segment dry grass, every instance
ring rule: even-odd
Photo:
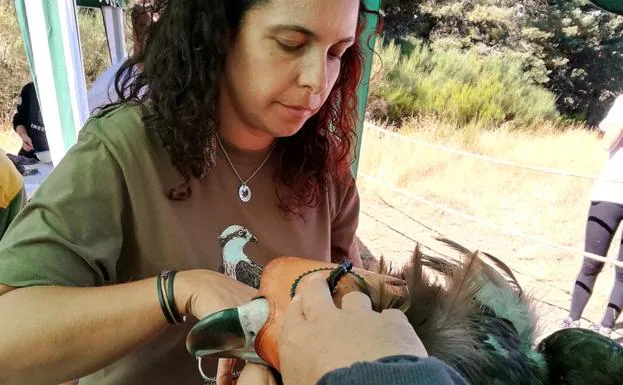
[[[17,154],[19,150],[21,145],[21,141],[19,137],[13,131],[8,129],[3,131],[0,126],[0,148],[4,150],[9,153]]]
[[[408,190],[411,194],[427,199],[495,223],[511,230],[523,232],[582,249],[591,180],[546,174],[497,165],[466,157],[453,155],[386,136],[369,129],[364,134],[360,172],[379,178],[389,185]],[[561,130],[556,127],[543,127],[539,133],[526,131],[522,132],[504,130],[490,131],[467,130],[460,134],[452,127],[434,120],[419,119],[409,122],[402,131],[405,135],[428,142],[459,149],[465,149],[485,155],[533,166],[548,167],[586,174],[596,175],[606,157],[595,135],[580,127]]]

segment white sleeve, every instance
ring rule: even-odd
[[[96,108],[103,106],[117,100],[114,84],[115,74],[124,62],[121,60],[108,68],[105,72],[98,77],[87,94],[89,113],[92,114]]]
[[[604,119],[599,125],[599,129],[604,132],[615,129],[620,131],[623,127],[623,95],[617,97],[613,105]]]

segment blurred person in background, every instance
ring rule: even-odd
[[[599,179],[595,181],[590,194],[590,205],[586,227],[585,246],[586,252],[602,256],[606,256],[614,236],[623,218],[623,141],[621,140],[623,132],[623,96],[618,96],[604,120],[599,125],[600,135],[603,149],[608,152],[608,158],[602,167]],[[562,321],[561,328],[580,327],[580,318],[592,294],[596,280],[603,268],[604,263],[585,257],[581,270],[576,279],[573,289],[570,312],[567,318]],[[605,312],[600,323],[590,326],[591,329],[609,337],[623,306],[623,268],[616,267],[615,280]],[[619,247],[618,260],[623,262],[623,247]]]
[[[101,107],[116,102],[118,98],[114,82],[116,74],[125,61],[121,60],[112,65],[103,73],[97,78],[88,92],[87,96],[89,111],[91,115]],[[135,5],[129,11],[130,17],[132,35],[133,49],[133,55],[141,55],[150,26],[157,20],[158,15],[153,9],[152,5],[152,1],[137,1]]]
[[[17,110],[13,118],[13,126],[15,131],[22,141],[22,147],[17,155],[38,160],[36,153],[49,151],[45,128],[41,113],[35,86],[33,82],[28,82],[22,89],[20,95],[20,101],[17,106]]]

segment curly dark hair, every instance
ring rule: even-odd
[[[203,179],[215,163],[217,129],[219,125],[218,107],[220,79],[224,71],[227,50],[248,11],[271,0],[215,0],[211,1],[167,0],[153,0],[149,10],[159,14],[159,20],[152,24],[142,52],[137,52],[125,62],[116,74],[115,86],[119,99],[115,104],[137,102],[145,106],[147,101],[151,109],[144,108],[145,114],[143,120],[148,130],[157,132],[174,165],[184,178],[184,183],[171,189],[168,197],[173,200],[189,199],[191,195],[190,178]],[[355,139],[357,119],[357,90],[363,71],[361,36],[365,27],[366,14],[375,14],[381,22],[381,15],[368,9],[362,0],[357,32],[358,41],[343,55],[339,78],[321,110],[306,122],[302,129],[293,136],[279,139],[274,150],[278,160],[275,177],[290,190],[286,196],[279,196],[280,206],[285,212],[294,213],[303,207],[316,205],[331,179],[347,181]]]

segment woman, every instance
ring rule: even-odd
[[[359,0],[170,0],[163,3],[158,20],[152,27],[143,54],[128,61],[117,76],[120,101],[92,117],[81,131],[78,141],[25,208],[0,244],[0,308],[11,309],[11,317],[0,318],[0,384],[59,383],[81,377],[80,384],[201,384],[195,363],[185,349],[185,337],[195,319],[246,302],[254,296],[261,266],[278,255],[293,255],[335,261],[347,258],[360,265],[355,236],[358,219],[359,199],[349,168],[356,118],[356,90],[362,71],[360,39],[366,11]],[[163,270],[179,270],[174,277]],[[204,370],[215,374],[215,365]]]
[[[617,181],[623,181],[623,144],[621,140],[623,132],[623,96],[618,96],[607,117],[601,122],[599,127],[603,136],[602,143],[605,150],[609,152],[609,158],[604,165],[599,179],[595,183],[592,189],[590,206],[586,230],[585,251],[597,255],[606,256],[611,243],[619,225],[623,219],[623,183]],[[570,314],[562,323],[562,327],[579,327],[581,316],[591,296],[597,278],[605,263],[586,258],[575,282],[572,298]],[[600,324],[592,325],[590,328],[606,336],[610,335],[623,306],[623,268],[615,267],[616,273],[615,282],[604,314]],[[623,261],[623,247],[619,248],[618,261]]]

